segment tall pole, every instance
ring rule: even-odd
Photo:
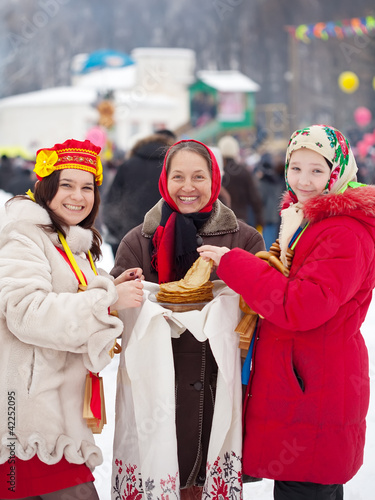
[[[288,33],[288,74],[287,80],[289,84],[288,93],[288,121],[290,125],[290,132],[294,131],[298,126],[299,122],[299,118],[298,114],[299,110],[298,104],[299,96],[299,78],[298,55],[298,42],[294,35],[294,29],[290,26],[286,26],[285,28]]]

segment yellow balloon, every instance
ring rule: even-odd
[[[375,91],[375,76],[374,76],[372,84],[373,84],[373,88]]]
[[[343,92],[348,93],[352,93],[356,91],[359,85],[359,80],[356,74],[350,71],[345,71],[339,75],[338,82],[339,86]]]

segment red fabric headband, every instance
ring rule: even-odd
[[[212,165],[212,169],[211,173],[212,179],[211,191],[211,195],[210,199],[207,204],[200,212],[211,212],[213,204],[217,199],[219,195],[221,186],[221,175],[220,170],[215,157],[211,150],[206,145],[201,142],[191,139],[189,140],[183,140],[179,141],[170,147],[166,153],[161,174],[159,180],[159,190],[163,199],[168,203],[168,205],[176,211],[179,212],[178,208],[174,202],[171,198],[168,191],[167,184],[167,177],[166,164],[169,153],[172,148],[178,144],[183,143],[187,143],[192,142],[200,144],[206,148],[209,153],[211,159]]]

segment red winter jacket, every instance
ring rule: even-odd
[[[311,222],[297,244],[289,278],[285,277],[262,260],[239,249],[234,249],[223,256],[218,271],[218,276],[243,297],[252,308],[265,318],[260,323],[253,356],[253,365],[244,412],[244,449],[243,456],[244,472],[253,476],[286,481],[305,481],[327,484],[348,482],[362,465],[366,425],[365,421],[369,400],[369,372],[367,351],[360,329],[366,315],[375,283],[375,187],[368,187],[349,189],[343,194],[331,194],[310,199],[305,205],[305,214]]]

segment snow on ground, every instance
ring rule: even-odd
[[[373,500],[375,487],[375,408],[374,404],[375,390],[375,301],[371,304],[365,323],[362,328],[362,332],[366,341],[370,358],[370,368],[371,390],[370,406],[367,421],[367,436],[365,450],[364,464],[356,476],[344,486],[344,500]],[[105,397],[107,414],[107,423],[104,427],[102,434],[94,436],[96,441],[102,450],[104,459],[103,464],[95,469],[95,484],[99,494],[100,500],[110,500],[113,436],[114,430],[115,406],[116,378],[119,356],[115,356],[111,364],[101,372],[104,380]],[[244,500],[273,500],[273,481],[267,480],[244,485]],[[103,258],[99,266],[109,272],[113,266],[113,258],[111,248],[105,243],[102,248]],[[0,190],[0,207],[11,196]]]

